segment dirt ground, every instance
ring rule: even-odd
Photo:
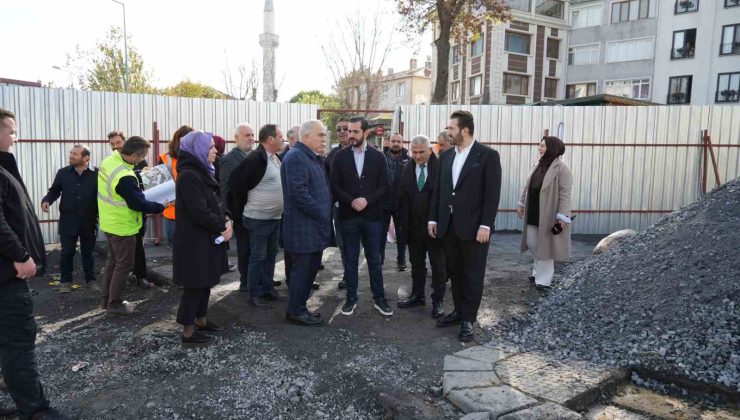
[[[320,311],[328,325],[317,328],[298,327],[285,323],[285,304],[279,303],[272,311],[248,307],[245,296],[237,291],[238,273],[224,274],[220,285],[213,289],[209,317],[228,328],[211,347],[191,349],[180,346],[178,325],[174,323],[180,293],[178,288],[165,283],[146,291],[129,286],[124,297],[144,313],[131,319],[108,318],[96,308],[98,296],[84,289],[60,296],[47,280],[35,279],[35,311],[39,325],[37,356],[45,389],[54,406],[81,419],[121,418],[381,418],[383,413],[377,396],[382,392],[407,392],[430,401],[445,418],[457,418],[462,414],[443,400],[431,397],[426,389],[440,382],[444,357],[465,347],[456,338],[458,328],[435,328],[429,297],[427,307],[398,310],[396,301],[410,293],[410,271],[395,271],[395,244],[387,244],[387,266],[384,270],[386,295],[395,314],[387,319],[373,309],[366,266],[361,258],[359,305],[353,316],[338,315],[345,293],[336,289],[342,273],[338,249],[329,247],[323,256],[326,269],[319,273],[320,289],[312,294],[309,309]],[[530,256],[519,254],[519,233],[496,233],[491,246],[484,295],[474,345],[490,342],[495,324],[516,317],[525,317],[540,297],[526,279],[531,266]],[[148,246],[148,269],[166,277],[171,270],[170,251],[165,246]],[[599,237],[573,237],[574,262],[589,256]],[[51,253],[49,274],[58,273],[58,252]],[[283,280],[283,262],[279,255],[275,279]],[[445,297],[445,310],[452,309],[449,288]],[[105,258],[97,256],[97,269],[101,269]],[[8,405],[8,396],[0,396],[0,404]],[[283,285],[277,288],[284,295],[288,289]]]

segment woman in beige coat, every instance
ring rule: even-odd
[[[532,276],[538,290],[547,290],[550,286],[554,272],[554,260],[562,261],[570,258],[571,253],[570,230],[568,226],[571,222],[571,205],[572,175],[567,165],[559,158],[565,153],[565,146],[561,140],[556,137],[544,137],[539,146],[540,159],[533,167],[521,194],[517,211],[519,218],[524,220],[521,248],[521,253],[530,250],[535,258]],[[551,231],[556,224],[562,228],[562,232],[554,235]]]

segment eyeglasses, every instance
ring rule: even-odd
[[[349,131],[349,128],[347,127],[337,127],[336,130],[336,132],[342,132]]]

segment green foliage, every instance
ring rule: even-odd
[[[301,91],[290,99],[289,103],[315,104],[319,105],[319,109],[336,109],[340,108],[340,102],[336,96],[332,95],[327,95],[317,90],[313,90],[309,91]],[[336,122],[342,115],[335,113],[321,113],[321,121],[327,126],[327,130],[332,143],[338,143],[335,131]]]
[[[185,80],[174,86],[166,88],[161,91],[161,94],[171,96],[201,98],[228,99],[229,97],[225,94],[209,86],[195,82]]]

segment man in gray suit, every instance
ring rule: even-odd
[[[236,145],[230,152],[223,156],[220,160],[219,181],[223,206],[228,206],[229,180],[233,171],[244,159],[252,149],[254,141],[254,130],[249,124],[243,123],[235,127],[234,137]],[[238,269],[240,273],[240,283],[239,292],[247,292],[247,280],[248,264],[250,252],[250,247],[248,235],[242,223],[234,223],[234,232],[237,239],[237,259]]]

